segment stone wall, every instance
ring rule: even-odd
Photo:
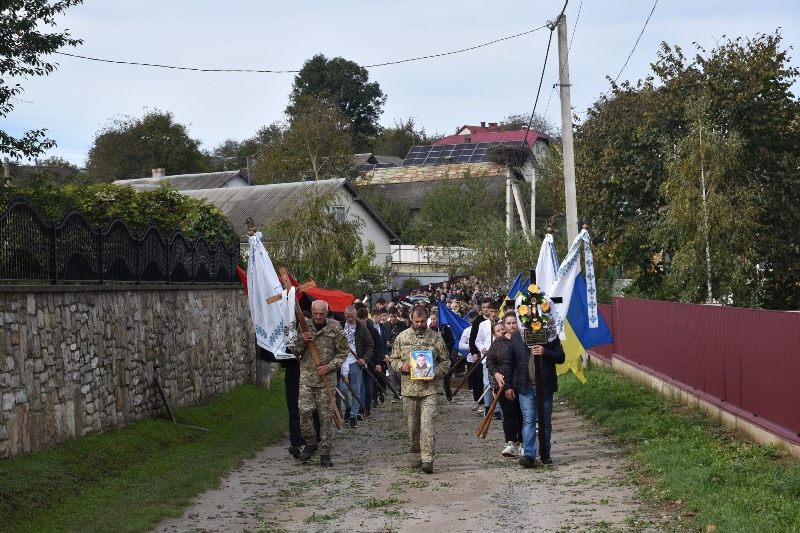
[[[7,457],[50,448],[70,438],[157,415],[163,406],[153,379],[157,376],[173,408],[202,403],[241,384],[254,383],[256,366],[254,335],[246,300],[240,286],[151,286],[47,287],[0,287],[0,456]]]

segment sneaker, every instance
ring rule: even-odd
[[[533,468],[537,465],[535,459],[525,455],[524,455],[519,458],[519,465],[525,468]]]
[[[542,464],[547,465],[551,465],[553,462],[550,456],[544,456],[539,458]]]
[[[521,456],[525,455],[524,453],[524,449],[521,443],[516,443],[515,446],[517,452],[517,456]]]
[[[502,413],[496,411],[493,415],[494,419],[497,420],[502,420]]]
[[[365,416],[367,415],[359,413],[357,416],[357,420],[360,421],[361,421],[365,420]]]
[[[433,466],[431,462],[424,462],[426,463],[422,463],[421,468],[422,471],[427,474],[432,474],[433,472]]]
[[[357,419],[351,417],[349,422],[350,428],[357,428]]]
[[[476,409],[476,413],[477,412],[483,415],[485,414],[485,408],[482,404],[478,404]]]
[[[381,393],[380,393],[378,397],[378,400],[381,404],[385,402],[385,395]]]
[[[372,402],[372,408],[377,408],[379,404],[379,403],[378,399],[374,399]]]
[[[501,455],[505,457],[517,457],[519,454],[518,450],[516,446],[513,442],[508,442],[504,449],[502,450]]]

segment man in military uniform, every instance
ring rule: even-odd
[[[311,307],[312,319],[309,324],[309,331],[302,333],[296,344],[294,352],[300,360],[300,383],[299,406],[302,437],[307,443],[297,459],[307,462],[319,448],[320,452],[320,462],[322,466],[333,466],[331,459],[332,437],[331,425],[332,407],[321,377],[326,375],[332,387],[336,387],[336,373],[348,355],[349,346],[340,324],[335,320],[328,319],[328,304],[323,300],[315,300]],[[319,414],[320,424],[320,445],[315,444],[316,438],[313,423],[313,414],[315,410]],[[316,345],[320,359],[320,367],[316,366],[308,345],[312,340]]]
[[[435,443],[433,422],[437,409],[438,394],[442,394],[441,378],[449,371],[450,363],[444,342],[440,334],[427,327],[428,311],[424,306],[415,306],[410,313],[411,328],[399,333],[393,344],[391,363],[393,369],[401,376],[404,412],[407,419],[411,456],[410,465],[429,474],[433,473],[433,464]],[[433,353],[434,380],[411,380],[410,354],[419,350],[429,350]]]

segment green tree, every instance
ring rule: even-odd
[[[653,69],[656,77],[649,77],[635,85],[616,85],[589,110],[586,121],[577,128],[576,153],[579,211],[590,219],[599,242],[598,255],[605,264],[623,264],[634,283],[628,293],[657,298],[674,297],[674,287],[665,285],[664,253],[674,245],[663,232],[651,231],[660,224],[672,201],[662,186],[669,177],[670,159],[687,136],[697,139],[696,129],[685,113],[686,101],[707,101],[704,130],[716,134],[723,144],[738,136],[740,147],[731,163],[738,171],[725,175],[752,198],[756,217],[752,222],[757,231],[748,243],[756,252],[749,257],[749,288],[768,308],[797,308],[800,304],[800,260],[795,229],[800,225],[800,195],[787,193],[796,188],[800,158],[795,147],[800,143],[798,124],[800,104],[790,90],[799,70],[790,66],[786,50],[781,50],[778,32],[749,39],[725,40],[708,54],[702,49],[689,61],[680,48],[663,45]],[[683,158],[692,152],[683,149]],[[728,257],[731,263],[741,258]]]
[[[17,188],[21,188],[64,185],[69,184],[86,184],[87,180],[84,172],[77,167],[62,158],[54,156],[43,160],[37,160],[35,165],[22,165],[14,163],[10,164],[10,186]]]
[[[23,92],[22,84],[18,83],[10,84],[10,78],[25,79],[34,76],[48,75],[56,69],[56,64],[42,60],[41,56],[51,54],[65,46],[75,46],[82,44],[83,40],[71,38],[69,31],[47,33],[45,27],[56,27],[56,17],[73,5],[81,4],[83,0],[65,0],[54,2],[43,0],[10,0],[3,3],[0,9],[0,80],[0,117],[6,118],[14,109],[13,98]],[[46,128],[26,131],[21,138],[15,138],[0,129],[0,153],[7,154],[13,158],[24,157],[34,157],[55,146],[56,142],[45,137]]]
[[[305,97],[330,99],[335,103],[341,112],[350,119],[352,131],[352,141],[357,151],[364,151],[369,148],[371,139],[380,132],[379,120],[386,98],[377,82],[369,82],[369,74],[367,70],[353,62],[339,57],[329,59],[320,53],[305,62],[295,78],[289,104],[286,109],[287,116],[294,118],[303,111]]]
[[[347,214],[343,222],[330,208],[335,199],[335,193],[318,194],[312,194],[300,200],[291,208],[287,210],[287,215],[273,220],[261,230],[266,238],[265,244],[276,265],[283,265],[299,279],[313,278],[318,285],[344,290],[358,295],[386,289],[391,268],[373,265],[375,249],[371,242],[366,248],[359,237],[364,225],[363,219]]]
[[[404,158],[412,147],[416,145],[430,145],[442,136],[436,135],[430,136],[426,133],[424,128],[417,130],[412,117],[405,121],[395,122],[394,126],[384,128],[375,138],[372,144],[372,152],[376,154]]]
[[[395,201],[386,194],[377,186],[358,186],[357,190],[401,240],[405,240],[409,230],[410,216],[410,210],[405,206]]]
[[[669,202],[666,214],[660,225],[661,241],[669,244],[664,253],[674,253],[665,280],[665,292],[673,299],[686,302],[721,302],[741,306],[757,305],[758,290],[754,279],[755,267],[755,240],[757,232],[757,210],[753,196],[743,185],[738,177],[739,172],[741,143],[737,132],[729,132],[726,138],[722,133],[706,128],[707,110],[704,101],[687,103],[687,122],[690,128],[687,134],[677,145],[674,159],[668,163],[668,176],[661,189]]]
[[[308,97],[300,99],[296,113],[282,131],[271,139],[271,144],[264,147],[253,168],[253,181],[257,183],[280,183],[305,180],[309,178],[315,180],[348,177],[355,172],[355,161],[348,131],[349,121],[332,102],[323,98],[316,99]]]
[[[509,281],[507,277],[507,265],[514,275],[518,272],[527,273],[536,263],[541,245],[541,240],[534,239],[529,244],[521,231],[515,231],[508,237],[504,221],[490,220],[490,221],[472,226],[469,238],[464,244],[473,252],[464,255],[457,273],[473,276],[481,280],[482,284],[486,286],[504,287]]]
[[[556,136],[557,129],[549,119],[535,112],[532,121],[529,113],[523,113],[515,114],[511,113],[499,123],[501,131],[516,131],[526,129],[531,121],[531,129],[552,136]]]
[[[443,179],[425,196],[407,234],[409,241],[421,245],[446,246],[462,246],[468,241],[476,226],[492,220],[505,220],[504,199],[498,194],[492,195],[487,193],[485,178],[471,177],[468,173],[461,179]]]
[[[155,109],[146,113],[142,118],[124,116],[113,119],[111,123],[97,133],[93,144],[89,151],[86,171],[89,178],[94,182],[109,182],[122,179],[136,179],[150,176],[153,168],[165,168],[169,175],[204,172],[210,169],[208,158],[200,149],[200,141],[190,137],[186,126],[176,122],[172,113]]]

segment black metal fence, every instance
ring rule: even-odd
[[[23,198],[16,198],[0,217],[0,282],[93,283],[117,282],[136,283],[228,283],[239,282],[235,268],[240,258],[238,244],[228,247],[221,239],[212,244],[201,236],[190,242],[179,231],[165,238],[154,223],[138,234],[131,232],[123,220],[115,219],[104,229],[89,223],[85,215],[76,208],[70,208],[59,220],[45,220],[33,205]]]

